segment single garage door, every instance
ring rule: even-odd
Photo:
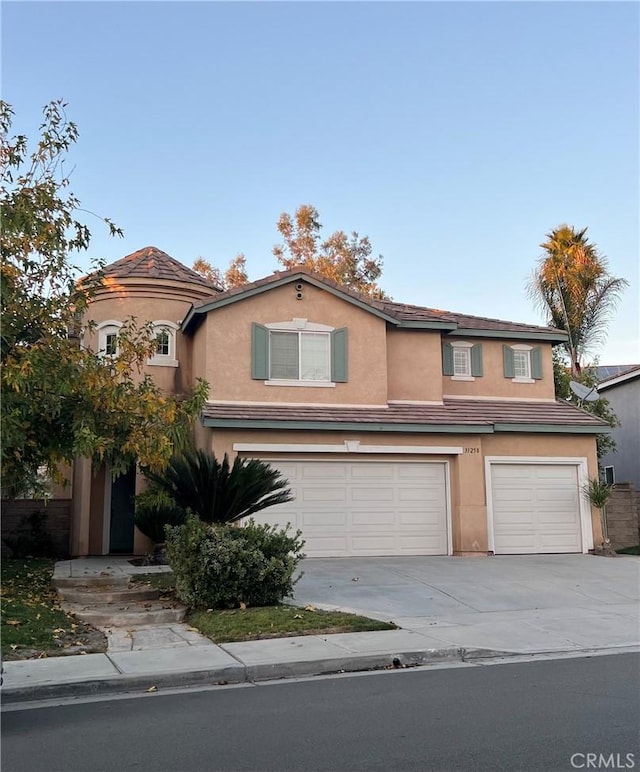
[[[496,554],[556,553],[582,552],[578,474],[577,465],[541,464],[491,464],[493,522],[494,526],[494,550]]]
[[[304,550],[309,557],[418,555],[447,555],[447,515],[445,465],[441,463],[416,463],[293,461],[268,461],[271,465],[279,469],[288,480],[295,497],[294,501],[259,512],[254,518],[259,522],[284,526],[288,522],[300,529],[306,542]]]

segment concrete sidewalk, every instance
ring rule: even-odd
[[[293,637],[217,645],[184,624],[147,625],[131,629],[107,628],[108,653],[4,662],[3,702],[9,702],[116,692],[140,691],[199,684],[224,684],[362,670],[472,661],[490,657],[546,654],[555,655],[628,650],[640,645],[640,614],[637,600],[640,563],[636,560],[595,558],[587,556],[553,556],[543,569],[538,560],[519,558],[513,563],[499,559],[458,560],[446,558],[305,561],[305,575],[296,589],[296,602],[350,610],[397,622],[403,630]],[[150,573],[149,567],[132,567],[125,558],[99,558],[58,563],[55,575],[79,577]],[[583,599],[568,596],[562,580],[574,587],[578,573],[582,578]],[[471,592],[478,610],[454,595]],[[513,564],[522,582],[509,582],[509,566]],[[168,570],[163,567],[150,567],[154,572]],[[548,602],[541,604],[542,591]]]

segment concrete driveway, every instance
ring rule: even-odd
[[[608,558],[585,555],[533,555],[466,558],[436,557],[306,559],[302,566],[304,574],[295,589],[295,603],[329,609],[339,609],[390,621],[425,638],[433,649],[448,645],[528,653],[535,652],[579,651],[640,645],[640,559],[633,556]]]

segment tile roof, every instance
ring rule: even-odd
[[[526,324],[485,317],[481,317],[411,305],[391,302],[383,302],[382,305],[387,312],[397,316],[403,321],[434,321],[451,322],[464,329],[483,330],[495,330],[519,332],[539,332],[544,331],[557,332],[557,328]]]
[[[592,428],[596,431],[607,423],[565,401],[541,402],[445,399],[443,405],[401,405],[391,404],[387,407],[345,407],[293,405],[254,405],[209,403],[202,412],[203,419],[244,421],[326,423],[345,424],[398,424],[400,432],[405,424],[481,426],[491,427],[497,424],[540,424]]]
[[[321,275],[302,268],[296,268],[291,270],[277,272],[253,282],[221,293],[211,300],[205,299],[195,303],[193,308],[211,307],[255,290],[296,277],[308,277],[314,281],[329,287],[399,322],[434,322],[470,330],[489,330],[524,333],[563,333],[555,328],[525,324],[490,318],[474,316],[414,305],[374,299],[337,283]]]
[[[171,256],[155,247],[148,246],[126,256],[104,267],[102,274],[106,277],[121,278],[156,278],[201,285],[215,291],[219,289],[202,275],[187,267]]]

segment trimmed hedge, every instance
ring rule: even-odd
[[[166,554],[175,577],[177,595],[181,601],[195,609],[225,609],[245,606],[266,606],[279,604],[285,597],[292,595],[295,582],[293,576],[299,561],[303,558],[302,549],[304,545],[300,531],[290,535],[289,528],[279,529],[275,526],[258,525],[251,518],[245,526],[227,524],[210,526],[189,514],[184,524],[166,529]]]

